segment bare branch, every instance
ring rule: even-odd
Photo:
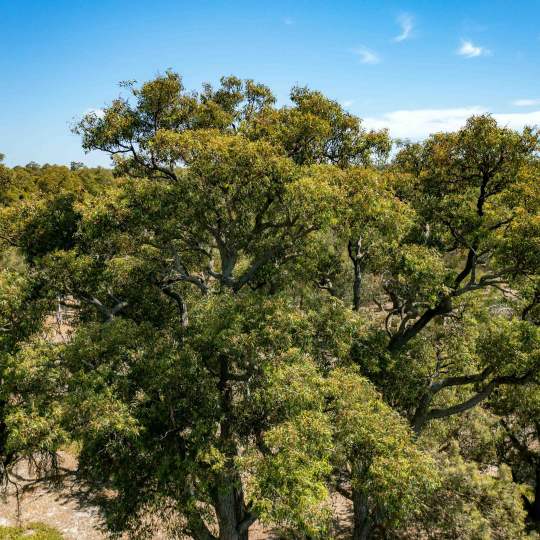
[[[95,297],[91,297],[79,296],[80,300],[96,307],[102,314],[105,318],[108,323],[113,320],[116,314],[117,314],[129,305],[127,301],[121,301],[111,308],[109,308],[103,304],[100,300]]]

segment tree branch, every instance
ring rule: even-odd
[[[176,302],[180,313],[181,324],[182,328],[186,328],[189,322],[188,317],[188,313],[187,306],[182,296],[178,293],[170,288],[170,284],[166,286],[160,286],[160,290],[167,296]]]
[[[103,304],[100,300],[94,297],[90,297],[80,296],[81,300],[94,306],[100,311],[105,318],[107,322],[112,321],[116,314],[129,305],[127,301],[121,301],[111,308],[109,308]]]
[[[426,421],[439,418],[443,418],[464,412],[472,408],[490,396],[494,389],[503,384],[514,384],[516,385],[525,384],[531,380],[534,374],[532,369],[522,376],[502,376],[492,379],[485,387],[470,398],[458,404],[445,408],[432,409],[427,412]]]
[[[255,513],[251,511],[247,512],[244,518],[239,524],[237,528],[238,532],[240,536],[247,531],[252,524],[258,519],[258,515]]]

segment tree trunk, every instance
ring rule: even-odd
[[[218,386],[221,396],[221,407],[223,416],[220,427],[220,435],[221,449],[227,458],[227,463],[225,467],[225,471],[216,478],[216,484],[213,495],[215,509],[219,526],[219,540],[248,540],[248,531],[255,518],[249,513],[245,503],[241,477],[234,465],[234,461],[238,454],[238,449],[232,431],[232,422],[233,410],[232,403],[233,397],[230,376],[228,359],[224,356],[220,356],[220,376]]]
[[[412,418],[410,424],[414,434],[416,438],[421,434],[428,418],[428,411],[433,397],[433,393],[428,389],[421,398]]]
[[[530,504],[528,510],[530,519],[536,524],[540,523],[540,463],[536,463],[535,475],[534,500]]]
[[[348,242],[348,253],[353,265],[354,278],[353,279],[353,311],[359,311],[361,306],[361,299],[364,257],[361,250],[361,237],[355,240],[351,239]]]
[[[227,478],[218,489],[216,497],[215,506],[219,527],[219,540],[248,540],[248,533],[249,527],[245,527],[246,513],[242,488],[236,484],[239,480]]]
[[[353,293],[353,311],[359,311],[361,306],[362,274],[362,270],[361,261],[357,260],[353,262],[354,266],[354,270]]]
[[[369,514],[368,498],[367,494],[357,490],[353,490],[352,496],[353,504],[353,531],[352,540],[369,540],[372,536],[372,526]]]
[[[448,296],[441,299],[439,303],[433,308],[427,309],[420,318],[403,332],[395,334],[390,340],[387,349],[391,352],[395,353],[401,349],[412,339],[418,335],[423,328],[430,322],[438,316],[443,315],[448,315],[452,310],[452,298]]]

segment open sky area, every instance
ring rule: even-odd
[[[388,127],[394,137],[420,139],[431,132],[458,128],[471,113],[489,111],[503,123],[517,128],[527,124],[540,124],[540,0],[426,1],[304,1],[132,0],[0,0],[0,152],[6,155],[6,164],[84,162],[90,165],[108,165],[108,158],[102,153],[83,154],[78,137],[70,132],[70,125],[87,111],[101,108],[121,92],[117,82],[124,80],[144,81],[169,68],[181,73],[188,89],[198,89],[203,81],[217,82],[221,76],[231,74],[269,84],[282,104],[287,103],[289,89],[296,84],[318,89],[364,119],[367,127]]]

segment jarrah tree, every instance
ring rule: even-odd
[[[530,128],[518,133],[510,129],[500,127],[490,115],[469,118],[466,126],[455,133],[433,135],[425,143],[408,145],[395,157],[395,165],[402,172],[409,172],[413,177],[412,188],[406,196],[418,215],[418,227],[413,245],[417,250],[417,254],[434,265],[428,292],[432,297],[415,297],[417,287],[400,287],[399,279],[390,279],[386,287],[392,301],[391,315],[399,320],[388,344],[389,351],[396,353],[437,317],[451,315],[455,301],[463,295],[503,285],[518,276],[535,274],[537,270],[537,249],[527,254],[516,247],[519,232],[525,226],[533,227],[538,210],[538,198],[528,200],[531,178],[530,166],[535,162],[540,143],[538,133]]]
[[[21,457],[21,452],[10,444],[9,428],[6,422],[13,388],[6,383],[6,358],[17,351],[19,345],[40,329],[42,320],[51,308],[51,303],[41,300],[36,293],[39,285],[33,277],[24,275],[26,269],[23,264],[17,269],[10,268],[8,259],[5,255],[0,262],[0,334],[0,357],[2,361],[0,368],[0,381],[1,385],[0,400],[0,480],[3,485],[7,481],[9,471]]]
[[[511,467],[514,479],[521,483],[529,484],[532,488],[529,493],[523,496],[524,505],[530,521],[537,527],[540,522],[540,455],[538,451],[540,438],[539,393],[538,386],[529,385],[517,393],[510,388],[502,388],[494,393],[490,401],[490,408],[498,415],[503,434],[498,446],[498,452],[502,461]],[[540,328],[540,290],[537,279],[522,281],[522,288],[516,288],[516,298],[514,302],[514,310],[524,323]],[[540,347],[537,343],[533,350],[536,355],[540,354]]]
[[[129,526],[147,505],[177,512],[179,529],[198,539],[246,540],[250,526],[259,517],[316,535],[326,520],[317,508],[326,497],[325,480],[331,471],[329,452],[334,438],[324,406],[327,390],[307,379],[298,383],[299,396],[285,392],[282,404],[272,403],[281,390],[274,380],[289,365],[301,374],[307,367],[346,357],[347,346],[321,343],[313,335],[318,327],[297,307],[281,300],[275,282],[291,289],[286,268],[300,259],[311,236],[335,224],[344,205],[341,168],[346,159],[368,163],[387,146],[387,135],[363,131],[358,120],[318,93],[296,88],[292,94],[293,106],[277,109],[267,87],[226,77],[217,91],[207,85],[199,95],[185,92],[177,74],[169,73],[139,87],[130,86],[131,99],[118,99],[100,115],[88,115],[78,126],[85,148],[106,150],[114,157],[118,179],[110,187],[81,201],[64,193],[47,201],[24,201],[5,211],[11,217],[2,234],[25,255],[42,284],[41,295],[55,299],[72,312],[73,337],[67,345],[49,345],[36,337],[32,346],[22,347],[10,356],[9,380],[28,407],[26,416],[13,413],[8,417],[13,433],[31,432],[37,417],[55,433],[73,432],[81,443],[80,468],[90,482],[100,479],[119,492],[110,523],[116,527]],[[302,479],[294,487],[284,474]],[[34,429],[36,444],[44,430]]]
[[[532,523],[536,524],[540,523],[540,455],[538,451],[538,442],[540,438],[540,425],[538,413],[538,387],[530,387],[519,393],[508,391],[499,391],[492,401],[493,408],[500,416],[500,422],[503,428],[503,437],[499,445],[499,452],[502,461],[511,467],[514,479],[518,482],[529,485],[533,488],[527,493],[523,495],[524,506]]]
[[[270,263],[280,264],[295,256],[306,237],[339,216],[337,168],[353,162],[369,164],[387,152],[389,143],[385,132],[367,132],[361,126],[359,119],[346,113],[336,104],[318,93],[300,88],[293,89],[291,97],[294,106],[277,109],[269,89],[249,81],[243,82],[234,77],[224,78],[216,91],[207,84],[200,96],[185,92],[179,77],[171,72],[131,91],[136,99],[135,106],[127,100],[117,100],[100,115],[92,114],[84,118],[76,129],[82,136],[85,149],[99,149],[110,153],[117,163],[117,172],[169,181],[182,210],[184,225],[177,224],[171,240],[171,252],[176,252],[178,280],[191,282],[205,292],[205,278],[217,280],[221,286],[237,291],[247,284],[255,282],[257,273]],[[181,257],[193,257],[199,276],[191,275]]]
[[[0,385],[0,481],[4,484],[14,466],[23,458],[32,459],[36,465],[49,464],[55,461],[54,452],[49,452],[46,447],[26,446],[23,440],[16,444],[10,438],[7,417],[16,397],[16,390],[8,384],[6,372],[7,358],[14,353],[34,334],[45,331],[45,323],[54,320],[52,315],[57,307],[54,296],[44,294],[44,284],[30,261],[43,250],[52,249],[73,233],[71,206],[73,201],[84,193],[94,192],[111,181],[112,173],[104,169],[88,169],[72,173],[67,167],[30,164],[24,167],[7,168],[0,161]],[[57,219],[50,220],[51,214],[41,222],[38,213],[49,204],[57,213]],[[21,240],[26,246],[25,259],[17,246]],[[27,218],[33,223],[23,234]],[[37,233],[40,238],[33,244],[32,237]]]
[[[531,323],[518,321],[508,326],[503,319],[493,323],[505,336],[496,339],[488,322],[497,311],[496,302],[509,303],[505,298],[517,294],[521,284],[536,280],[538,269],[538,215],[539,211],[537,151],[539,138],[535,131],[527,129],[520,133],[501,127],[489,116],[472,117],[463,129],[455,133],[434,135],[424,143],[408,145],[397,154],[390,173],[396,196],[411,208],[413,222],[402,239],[390,252],[373,299],[384,316],[384,331],[376,330],[382,319],[375,318],[373,342],[358,356],[361,363],[365,351],[395,358],[378,363],[380,382],[391,393],[398,391],[392,380],[402,387],[400,399],[417,433],[421,432],[427,421],[464,412],[485,400],[498,386],[508,384],[524,385],[537,379],[537,367],[532,346],[530,362],[522,362],[520,347],[528,349]],[[503,363],[496,349],[490,349],[481,333],[486,333],[498,342],[516,342],[516,334],[522,335],[523,343],[508,354]],[[452,390],[463,398],[447,406],[432,406],[440,391],[447,397]],[[404,386],[403,370],[409,369],[411,387]],[[520,319],[509,305],[507,311],[514,318]],[[383,365],[389,366],[385,376],[380,370]],[[406,387],[411,391],[406,397],[402,392]],[[468,388],[474,392],[463,393]]]
[[[398,153],[390,167],[382,171],[362,171],[364,175],[383,175],[386,183],[385,206],[372,204],[352,221],[357,234],[364,229],[364,251],[373,248],[376,263],[370,271],[370,293],[358,304],[358,293],[353,293],[353,306],[368,318],[371,331],[356,345],[352,356],[383,392],[387,400],[408,417],[418,437],[432,420],[443,420],[466,412],[486,401],[497,389],[507,385],[530,388],[538,383],[538,334],[532,323],[514,310],[510,299],[519,296],[519,288],[537,281],[539,256],[538,133],[527,128],[521,133],[499,127],[490,116],[472,117],[463,129],[455,133],[434,135],[424,143],[408,145]],[[356,291],[358,284],[358,256],[362,243],[348,241],[347,252],[355,266],[351,281]],[[524,309],[534,311],[534,297]],[[388,234],[385,219],[392,228]],[[375,230],[369,231],[370,218]],[[362,206],[356,200],[353,209]]]
[[[524,530],[520,482],[535,484],[537,465],[534,428],[539,358],[540,177],[538,132],[529,128],[519,132],[499,126],[489,115],[471,118],[460,131],[433,135],[424,142],[405,145],[389,160],[391,142],[386,131],[365,131],[360,120],[317,91],[294,87],[289,106],[278,107],[268,87],[229,76],[197,93],[186,91],[179,76],[169,71],[144,84],[124,83],[124,95],[98,114],[87,115],[76,127],[86,150],[101,150],[113,156],[114,176],[103,170],[32,165],[10,169],[0,165],[0,380],[0,456],[5,474],[20,457],[53,456],[63,444],[77,442],[80,477],[97,493],[108,487],[111,497],[101,500],[109,528],[144,537],[151,516],[157,516],[169,537],[189,536],[197,540],[246,540],[257,519],[297,538],[333,538],[330,492],[338,492],[352,502],[352,538],[520,538]],[[489,439],[490,459],[479,459],[483,447],[460,435],[477,431]],[[62,336],[50,332],[52,313],[62,314]],[[526,496],[530,520],[537,520],[538,497]]]

